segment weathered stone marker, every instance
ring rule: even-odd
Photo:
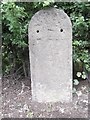
[[[51,8],[46,10],[41,10],[35,14],[32,18],[30,22],[28,31],[29,33],[29,40],[30,60],[31,76],[31,80],[32,96],[32,100],[39,102],[59,102],[57,101],[66,102],[71,102],[72,100],[72,27],[71,22],[69,18],[66,13],[62,10],[60,10],[55,8]]]

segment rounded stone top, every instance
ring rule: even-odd
[[[45,21],[48,25],[49,21],[48,19],[50,19],[51,21],[51,18],[53,22],[57,20],[59,22],[56,24],[61,23],[62,25],[66,25],[67,26],[69,24],[68,28],[69,26],[72,27],[72,26],[69,16],[61,9],[51,8],[47,8],[49,9],[44,9],[39,11],[35,13],[31,20],[29,24],[29,29],[31,25],[36,25],[38,23],[45,23]]]
[[[33,42],[35,39],[40,40],[42,38],[44,39],[42,40],[58,38],[59,40],[59,38],[64,40],[67,39],[67,42],[72,36],[72,25],[70,19],[66,13],[61,9],[60,11],[60,9],[52,8],[47,8],[49,9],[45,9],[41,10],[34,14],[34,15],[30,21],[28,30],[29,36],[29,38],[33,38]]]

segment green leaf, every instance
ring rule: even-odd
[[[28,117],[32,118],[33,116],[33,112],[31,110],[28,114]]]
[[[51,3],[48,1],[44,1],[43,7],[44,5],[44,7],[49,5]]]
[[[52,0],[45,0],[43,6],[43,7],[48,6],[49,6],[51,2],[54,3],[56,1]]]

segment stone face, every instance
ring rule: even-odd
[[[29,24],[29,30],[28,28],[29,36],[29,47],[30,59],[31,79],[32,99],[33,101],[42,102],[59,102],[57,101],[64,102],[71,102],[72,100],[72,27],[70,19],[64,11],[54,8],[50,8],[52,9],[42,10],[38,11],[32,18]]]

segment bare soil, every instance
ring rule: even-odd
[[[86,80],[82,81],[80,81],[80,84],[76,87],[77,91],[74,95],[73,93],[73,99],[72,103],[59,103],[61,102],[53,103],[42,103],[34,102],[31,100],[31,96],[30,79],[28,79],[30,78],[17,80],[10,78],[6,77],[8,78],[3,78],[2,83],[2,118],[88,118],[88,82]]]

